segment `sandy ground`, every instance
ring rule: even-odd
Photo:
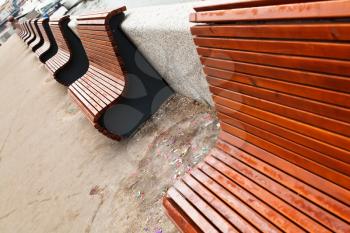
[[[180,176],[201,159],[214,144],[219,126],[213,112],[209,108],[191,100],[177,95],[170,99],[140,130],[137,134],[128,140],[120,142],[113,141],[98,133],[89,123],[68,97],[66,88],[56,83],[36,57],[15,34],[0,49],[0,233],[25,233],[32,232],[39,233],[60,232],[64,233],[95,232],[126,232],[130,233],[149,232],[177,232],[174,227],[164,214],[161,204],[161,199],[168,187]]]

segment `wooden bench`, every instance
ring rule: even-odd
[[[63,85],[68,86],[83,75],[87,71],[88,65],[88,61],[85,52],[79,39],[69,27],[68,24],[70,21],[70,16],[64,16],[59,18],[50,18],[49,25],[58,47],[56,54],[46,61],[45,64],[48,69],[56,80]]]
[[[30,19],[32,20],[28,20],[27,23],[27,27],[29,31],[29,36],[25,39],[25,43],[29,46],[36,38],[36,35],[32,26],[32,21],[35,19]]]
[[[35,35],[35,40],[32,41],[29,45],[32,49],[33,52],[37,52],[36,51],[39,47],[43,45],[43,38],[41,33],[39,29],[37,24],[39,19],[35,19],[31,21],[31,25],[33,30],[33,32]]]
[[[220,122],[221,130],[215,148],[190,172],[186,174],[168,191],[163,203],[168,215],[182,232],[350,232],[350,33],[350,1],[337,0],[279,5],[268,4],[237,7],[237,2],[227,6],[199,8],[189,18],[196,24],[191,30],[210,88]]]
[[[26,34],[27,32],[25,27],[24,22],[18,22],[18,35],[22,40],[23,38]]]
[[[28,20],[26,21],[24,21],[23,24],[26,31],[26,32],[22,39],[23,39],[24,42],[26,42],[26,41],[31,35],[30,28],[29,30],[28,24]]]
[[[49,19],[47,18],[42,18],[38,20],[38,29],[39,29],[43,39],[43,43],[41,47],[38,48],[35,52],[36,54],[39,58],[41,62],[45,63],[45,62],[56,54],[58,49],[57,46],[56,42],[50,29],[49,24]]]
[[[101,132],[110,137],[118,140],[124,137],[130,136],[159,106],[172,92],[159,75],[145,60],[139,53],[135,46],[129,41],[120,29],[119,25],[124,18],[125,6],[112,11],[100,13],[94,13],[77,17],[77,25],[78,33],[85,49],[89,60],[89,68],[85,75],[72,84],[69,88],[69,93],[73,99],[79,106],[93,125]],[[141,72],[135,62],[135,53],[139,59],[140,64],[150,71],[154,77],[150,77],[146,74]],[[134,74],[129,76],[128,72]],[[162,95],[155,96],[157,93]]]

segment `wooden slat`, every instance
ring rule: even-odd
[[[274,91],[265,89],[257,88],[253,86],[225,80],[208,76],[207,79],[210,84],[216,87],[232,90],[248,95],[266,100],[283,105],[306,111],[313,113],[319,114],[333,119],[337,119],[345,122],[349,122],[350,111],[346,108],[343,108],[305,99],[298,97],[284,94]]]
[[[283,134],[285,138],[312,149],[328,156],[328,157],[332,157],[337,159],[346,163],[350,163],[350,152],[341,149],[320,141],[316,139],[313,139],[301,134],[295,133],[292,131],[284,128],[280,128],[281,132],[278,134]],[[211,92],[215,95],[219,95],[223,97],[228,98],[235,101],[241,101],[244,99],[242,103],[255,107],[266,105],[266,102],[256,102],[256,104],[252,104],[246,100],[246,96],[238,95],[238,97],[232,95],[232,92],[227,94],[226,90],[222,89],[217,90],[217,87],[210,87]],[[277,111],[276,114],[280,114]],[[275,125],[274,123],[269,125]],[[264,107],[261,109],[265,109]],[[286,133],[282,132],[286,131]]]
[[[233,81],[262,88],[276,91],[296,96],[304,97],[305,98],[343,107],[350,107],[350,95],[348,94],[333,91],[311,87],[303,85],[295,84],[289,82],[285,82],[267,78],[258,76],[241,73],[237,71],[233,73],[229,71],[213,68],[205,67],[204,72],[209,76],[220,78],[226,80]]]
[[[73,99],[73,100],[82,110],[86,116],[93,125],[94,121],[94,116],[90,113],[92,112],[89,112],[85,106],[80,100],[80,99],[76,97],[74,93],[75,91],[75,89],[73,88],[69,88],[68,91],[69,96]]]
[[[265,164],[261,163],[253,158],[241,161],[242,158],[238,159],[232,156],[242,156],[245,154],[238,151],[232,155],[231,151],[236,149],[226,146],[224,150],[232,150],[228,152],[231,156],[218,150],[213,151],[212,155],[214,156],[239,172],[244,172],[244,175],[258,184],[268,188],[269,192],[290,203],[297,209],[313,218],[315,221],[310,224],[311,232],[316,232],[331,231],[326,229],[327,228],[331,229],[334,231],[341,229],[349,229],[349,225],[345,222],[324,210],[306,199],[283,186],[274,180],[270,179],[265,174],[259,173],[262,171],[267,172],[271,172],[273,169]],[[283,181],[289,177],[276,171],[280,176],[281,181]],[[248,167],[254,162],[257,164],[253,167],[265,170],[256,170]],[[317,196],[317,190],[308,189],[312,194]],[[298,183],[295,179],[294,187]],[[343,206],[344,210],[348,207]],[[245,158],[253,157],[251,155]],[[307,186],[303,187],[307,189]],[[345,213],[339,213],[343,215]],[[317,224],[318,222],[322,224]]]
[[[239,8],[256,7],[272,5],[290,4],[293,3],[301,3],[317,1],[323,1],[321,0],[240,0],[232,1],[232,0],[225,3],[212,4],[194,7],[195,12],[208,11],[216,10],[231,9]]]
[[[280,200],[277,204],[277,198],[273,196],[269,193],[261,188],[257,186],[253,187],[253,191],[255,190],[257,194],[252,194],[248,191],[247,187],[243,188],[238,184],[243,183],[247,185],[248,182],[244,176],[235,173],[234,179],[230,180],[229,178],[234,172],[226,166],[213,158],[214,157],[207,157],[206,162],[210,161],[212,162],[211,166],[206,163],[202,162],[197,167],[201,170],[194,169],[191,173],[198,179],[203,180],[201,179],[208,180],[205,176],[201,175],[201,173],[206,175],[211,178],[210,185],[215,185],[216,182],[229,191],[232,194],[229,194],[224,190],[216,193],[224,199],[226,199],[232,195],[234,195],[263,216],[268,220],[275,224],[281,229],[287,232],[302,232],[304,230],[278,212],[279,209],[283,209],[285,210],[288,208],[292,209],[292,207],[288,207],[288,205]],[[270,199],[271,201],[269,204],[273,203],[273,206],[271,207],[259,199],[259,195]],[[292,220],[298,222],[297,217],[299,215],[298,212],[294,211],[293,218]],[[223,166],[216,170],[215,165],[219,166]],[[223,175],[219,172],[223,172],[226,176]],[[302,220],[301,223],[305,223]],[[304,217],[301,218],[305,219]]]
[[[224,216],[228,219],[233,219],[232,223],[242,231],[256,231],[256,229],[247,229],[246,225],[252,224],[254,226],[260,229],[264,232],[281,232],[280,230],[264,218],[263,218],[255,211],[250,208],[239,199],[230,194],[227,190],[219,185],[213,180],[197,169],[191,171],[191,174],[194,178],[190,176],[186,175],[183,179],[193,189],[202,195],[203,193],[209,191],[201,191],[204,187],[214,193],[228,206],[237,211],[237,213],[233,212],[232,210],[228,211],[228,216]],[[239,228],[239,221],[236,220],[242,218],[244,218],[247,223],[242,222],[244,227]],[[212,203],[213,197],[209,199],[209,203]],[[198,181],[194,179],[195,177]]]
[[[323,130],[316,128],[306,124],[283,117],[278,115],[263,111],[262,110],[245,105],[220,97],[214,97],[214,101],[218,101],[215,103],[228,105],[232,109],[238,110],[247,114],[251,115],[269,122],[273,124],[279,125],[286,128],[324,142],[349,151],[350,145],[350,138],[340,135]]]
[[[196,206],[196,208],[200,210],[203,215],[210,220],[213,225],[214,225],[223,232],[239,232],[230,224],[213,208],[209,205],[199,196],[194,192],[184,183],[181,181],[177,181],[174,186],[191,204]]]
[[[337,41],[350,41],[350,24],[346,23],[328,24],[313,23],[313,24],[291,24],[247,25],[216,25],[210,26],[206,25],[200,26],[195,26],[191,27],[191,34],[199,36],[208,36],[238,38],[257,38],[280,39],[306,40]]]
[[[170,188],[167,193],[170,198],[179,206],[183,209],[186,213],[198,226],[203,232],[214,233],[218,233],[219,231],[208,222],[205,217],[188,202],[176,189],[172,188]]]
[[[349,174],[342,174],[329,168],[332,166],[346,173],[349,173],[349,165],[340,161],[327,157],[319,153],[314,153],[306,148],[276,135],[263,130],[255,126],[245,122],[239,121],[242,118],[247,116],[238,112],[235,114],[226,109],[221,106],[217,106],[222,121],[235,127],[245,131],[267,142],[272,147],[267,150],[295,164],[300,164],[299,166],[304,168],[314,173],[339,185],[349,189]],[[261,120],[259,123],[264,124]]]
[[[264,40],[242,39],[234,39],[202,37],[195,37],[194,41],[197,46],[214,48],[225,49],[229,49],[247,51],[256,52],[277,54],[288,55],[305,56],[323,58],[327,58],[349,60],[350,48],[349,44],[334,43],[322,42],[305,42],[293,41],[271,40]]]
[[[286,19],[307,19],[330,18],[342,18],[349,17],[350,13],[348,10],[350,7],[350,0],[334,0],[332,1],[317,2],[294,4],[286,4],[282,6],[266,6],[251,8],[234,9],[224,10],[216,10],[216,11],[192,13],[190,17],[190,21],[195,22],[220,22],[243,21],[269,20]]]
[[[289,68],[320,73],[337,75],[349,77],[350,71],[350,63],[346,61],[334,60],[328,59],[308,58],[304,57],[270,54],[258,53],[253,52],[241,51],[218,49],[200,47],[196,49],[201,56],[235,61],[251,63],[263,65],[275,66],[278,67]]]
[[[176,205],[172,199],[165,197],[163,199],[163,205],[165,208],[166,214],[172,219],[174,219],[173,223],[177,225],[178,228],[182,229],[186,229],[186,233],[200,233],[202,232],[184,212]]]
[[[273,154],[254,145],[253,140],[255,141],[259,140],[257,138],[239,129],[229,125],[225,123],[221,123],[226,132],[221,133],[221,138],[232,145],[241,149],[268,163],[301,180],[309,184],[313,185],[313,187],[346,204],[349,205],[350,201],[349,197],[350,195],[349,191],[324,179],[305,170]],[[321,198],[318,196],[313,192],[307,192],[304,194],[309,196],[307,197],[315,201],[327,203],[338,202],[331,198]],[[331,208],[333,212],[337,213],[340,211],[334,209],[334,204],[322,204]],[[297,183],[290,182],[290,185],[296,185]],[[345,213],[346,208],[342,208],[345,210],[338,214]],[[246,140],[247,145],[243,144],[246,142],[243,140]],[[343,217],[348,218],[347,214]],[[221,150],[223,148],[218,146]],[[300,193],[303,190],[299,190]],[[277,181],[279,179],[276,177]]]
[[[227,60],[218,59],[206,57],[200,57],[202,64],[209,67],[227,70],[234,72],[238,71],[237,72],[270,78],[271,78],[283,81],[287,81],[291,83],[303,84],[304,85],[318,87],[331,90],[350,93],[350,79],[346,77],[331,75],[316,73],[299,71],[297,70],[268,66],[261,65]]]

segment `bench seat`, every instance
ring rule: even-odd
[[[86,115],[90,121],[94,124],[102,114],[103,110],[115,102],[122,93],[124,89],[125,83],[122,79],[117,79],[103,71],[95,67],[90,66],[89,70],[87,72],[83,77],[79,79],[69,87],[69,90],[72,95],[73,99],[82,106]]]
[[[238,1],[226,4],[195,8],[197,12],[190,15],[191,22],[198,23],[190,28],[213,98],[221,129],[216,145],[202,161],[180,179],[168,191],[163,201],[167,215],[182,232],[350,232],[350,93],[349,22],[350,13],[342,10],[350,6],[350,1],[314,1],[290,0],[291,4],[264,0],[260,1]],[[299,9],[308,9],[306,14]]]

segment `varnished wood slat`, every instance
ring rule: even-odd
[[[178,228],[182,229],[186,229],[187,233],[200,233],[202,232],[193,222],[175,203],[172,199],[165,197],[164,197],[162,202],[164,207],[165,207],[166,214],[172,219],[174,219],[173,223],[177,225]]]
[[[254,169],[249,168],[248,164],[249,165],[253,162],[257,162],[257,168],[264,168],[268,171],[272,171],[269,166],[264,165],[266,164],[261,164],[253,158],[250,160],[243,160],[243,162],[239,159],[245,159],[240,157],[236,158],[235,156],[244,156],[244,153],[238,153],[233,154],[229,153],[235,157],[229,156],[224,152],[218,150],[214,150],[212,155],[230,166],[239,172],[245,171],[244,175],[253,180],[258,184],[268,188],[269,192],[286,201],[293,204],[294,207],[313,218],[315,220],[309,226],[311,232],[321,232],[325,231],[330,232],[330,229],[337,232],[337,229],[349,229],[349,225],[345,222],[331,214],[327,212],[323,209],[299,195],[293,192],[280,184],[274,180],[268,178],[268,177]],[[315,196],[317,194],[317,190],[308,189],[308,191],[313,191]],[[278,173],[281,175],[281,179],[287,179],[288,177],[283,177],[283,173]],[[347,208],[346,206],[343,206],[343,210]],[[317,225],[317,222],[322,223]],[[233,147],[232,150],[236,150]],[[308,186],[303,186],[306,188]],[[343,215],[345,213],[340,213]]]
[[[255,195],[249,192],[247,185],[243,188],[241,187],[242,183],[247,184],[248,180],[243,176],[236,173],[231,181],[229,177],[234,173],[226,165],[220,164],[225,168],[220,167],[217,171],[215,165],[221,163],[213,158],[212,159],[213,164],[209,165],[206,163],[202,162],[198,164],[198,171],[196,168],[190,173],[203,182],[208,179],[203,174],[204,174],[212,179],[207,182],[211,185],[219,184],[230,192],[230,195],[224,189],[217,187],[222,190],[219,192],[215,192],[225,200],[226,199],[233,195],[241,200],[268,220],[280,228],[287,232],[305,232],[302,228],[304,225],[304,221],[305,217],[300,218],[302,226],[300,227],[277,211],[281,209],[287,210],[287,208],[294,209],[288,205],[279,199],[277,202],[277,198],[261,188],[256,186],[251,188],[257,193]],[[272,207],[260,200],[259,196],[265,197],[271,200],[269,204],[273,203]],[[293,220],[297,222],[298,212],[294,210],[293,215]],[[219,172],[223,172],[226,176],[223,175]]]
[[[114,101],[118,96],[118,94],[112,91],[104,85],[103,84],[103,83],[97,81],[86,74],[86,75],[83,76],[82,79],[83,80],[88,83],[96,89],[107,98],[110,100],[108,101]]]
[[[350,49],[350,45],[341,43],[320,42],[306,41],[308,42],[277,40],[267,40],[241,39],[223,38],[201,37],[195,37],[194,41],[197,46],[224,49],[229,49],[246,51],[277,54],[301,56],[323,58],[328,58],[344,60],[349,60]]]
[[[350,1],[346,0],[334,0],[332,1],[317,2],[294,4],[288,4],[281,6],[266,6],[251,8],[234,9],[226,10],[221,10],[206,12],[202,12],[192,13],[190,17],[190,21],[195,22],[221,22],[244,21],[266,20],[289,19],[303,19],[334,18],[342,18],[349,17],[350,13],[348,10],[350,7]]]
[[[96,103],[96,106],[94,103],[93,106],[99,111],[103,108],[107,106],[95,93],[90,90],[92,89],[85,87],[87,86],[82,84],[84,83],[80,82],[75,82],[75,85],[81,89],[88,97]],[[85,96],[84,94],[83,96]]]
[[[304,85],[318,87],[331,90],[350,93],[350,79],[346,77],[331,75],[309,72],[300,71],[291,69],[275,67],[271,66],[260,65],[249,63],[239,62],[227,60],[211,58],[207,57],[200,57],[201,61],[203,65],[214,68],[222,69],[234,72],[237,72],[270,78],[271,78],[283,81],[287,81],[291,83],[303,84]]]
[[[74,88],[76,91],[75,93],[77,97],[81,96],[80,97],[79,99],[81,100],[85,99],[85,102],[81,101],[85,104],[87,101],[89,104],[89,106],[93,106],[88,110],[91,112],[95,115],[97,115],[99,110],[101,110],[101,107],[89,96],[85,93],[85,91],[80,88],[77,84],[73,83],[71,86],[73,90]]]
[[[340,120],[340,121],[349,122],[350,111],[349,109],[331,105],[309,100],[302,98],[285,94],[270,90],[259,88],[252,86],[235,82],[224,80],[217,78],[208,76],[207,79],[209,83],[213,86],[225,89],[234,90],[241,93],[273,102],[290,107],[329,117],[330,118]]]
[[[179,206],[184,210],[185,210],[186,214],[193,220],[203,232],[214,233],[218,233],[219,231],[213,226],[207,220],[203,215],[190,204],[190,202],[185,199],[176,189],[172,188],[170,188],[167,193],[170,198]]]
[[[87,14],[78,15],[77,20],[101,19],[105,19],[109,20],[110,18],[123,12],[126,11],[126,6],[122,6],[118,8],[111,11],[105,12],[106,11],[100,12],[91,12]]]
[[[258,213],[250,208],[239,199],[230,194],[227,190],[219,185],[199,170],[196,169],[191,171],[191,175],[199,181],[197,181],[189,175],[185,175],[183,179],[190,187],[199,193],[203,196],[204,191],[209,193],[206,189],[210,190],[211,192],[216,194],[227,206],[237,211],[237,213],[233,212],[230,208],[226,217],[227,219],[231,219],[232,223],[242,231],[246,231],[253,232],[257,230],[254,228],[251,229],[249,226],[251,224],[256,227],[260,229],[264,232],[281,232],[279,229],[265,219],[261,217]],[[215,198],[209,194],[208,197],[209,197],[208,202],[212,203]],[[242,222],[242,226],[240,227],[240,218],[245,218]],[[244,221],[248,221],[246,224]]]
[[[296,120],[321,128],[343,135],[350,136],[350,124],[348,123],[332,119],[332,118],[325,117],[305,111],[300,110],[283,105],[267,101],[263,99],[231,91],[218,87],[214,86],[210,86],[210,90],[213,94],[217,95],[245,104],[255,107],[257,107],[263,110],[278,114]]]
[[[350,41],[350,24],[346,23],[338,23],[330,24],[311,23],[309,24],[286,24],[252,25],[213,25],[211,26],[207,25],[195,26],[191,27],[191,34],[199,36],[205,36],[239,38],[259,38],[257,39],[265,38],[272,39],[305,40],[337,41]]]
[[[242,73],[237,71],[233,73],[229,71],[214,68],[204,67],[204,72],[209,76],[220,78],[226,80],[233,81],[245,84],[251,85],[262,88],[276,91],[296,96],[304,97],[305,98],[343,107],[350,108],[350,94],[348,94],[312,87],[304,86],[306,85],[295,84],[288,82],[281,81],[253,75]]]
[[[253,52],[230,50],[218,49],[210,48],[206,48],[199,47],[197,50],[200,56],[209,57],[242,62],[265,65],[287,68],[291,68],[297,70],[309,71],[313,72],[343,76],[350,77],[350,62],[346,61],[326,59],[311,58],[295,56],[291,56],[272,54],[257,53]]]
[[[202,214],[206,216],[212,224],[216,226],[220,231],[225,232],[239,232],[213,208],[208,204],[199,196],[189,188],[186,184],[181,181],[177,181],[174,186],[192,205],[196,206],[196,208],[200,210]]]
[[[293,3],[301,3],[317,1],[323,1],[321,0],[238,0],[234,1],[228,1],[224,3],[212,4],[214,3],[212,3],[208,5],[199,6],[195,6],[194,9],[196,12],[207,11],[217,10],[230,9],[241,8],[254,7],[258,7],[272,5],[290,4]]]
[[[79,92],[74,88],[76,87],[70,86],[69,89],[76,99],[80,102],[79,107],[80,105],[84,106],[84,109],[87,109],[89,111],[89,115],[93,116],[90,118],[91,122],[94,122],[95,120],[95,116],[98,112],[97,111],[86,99],[81,96]]]
[[[77,97],[76,96],[77,93],[75,89],[73,88],[69,88],[68,91],[69,96],[70,96],[75,103],[81,108],[85,115],[92,124],[94,124],[94,117],[91,113],[85,106],[85,104],[81,102],[81,100]]]
[[[312,154],[307,148],[299,146],[299,145],[285,139],[267,131],[265,131],[255,126],[242,121],[238,121],[239,117],[239,113],[233,115],[229,110],[221,107],[222,106],[217,106],[219,112],[221,113],[218,114],[221,118],[223,122],[245,131],[267,142],[271,147],[265,150],[269,151],[295,164],[299,164],[299,166],[303,168],[335,183],[348,189],[349,189],[349,179],[348,174],[343,174],[337,171],[331,169],[328,167],[332,165],[339,167],[336,169],[341,169],[345,171],[343,172],[349,173],[349,166],[339,161],[332,159],[328,159],[324,156],[319,158],[317,153]],[[324,161],[330,162],[325,164],[319,163]],[[235,115],[238,118],[233,118]]]
[[[350,163],[350,152],[341,149],[315,139],[310,138],[302,134],[299,134],[287,129],[281,127],[280,130],[281,130],[279,134],[283,134],[284,137],[301,145],[303,145],[318,152],[346,163]],[[219,89],[218,92],[216,87],[210,87],[210,89],[214,95],[218,95],[236,101],[241,101],[242,95],[237,97],[232,95],[232,92],[228,93],[223,89]],[[249,102],[244,100],[244,104],[255,107],[261,106],[265,104],[264,102],[256,102],[256,104],[251,104],[250,100]],[[274,125],[276,124],[267,123],[270,125]],[[275,113],[280,114],[278,112]],[[248,118],[245,120],[249,120]],[[282,132],[287,131],[284,133]]]
[[[214,97],[214,101],[219,104],[225,104],[229,105],[231,109],[234,109],[256,117],[277,125],[279,125],[286,128],[324,142],[349,151],[350,145],[350,138],[337,134],[316,128],[306,124],[296,121],[271,113],[263,111],[259,109],[255,108],[220,97]]]
[[[315,191],[311,191],[305,192],[301,187],[297,186],[298,182],[296,182],[292,179],[289,184],[291,187],[298,188],[298,192],[303,193],[307,198],[317,202],[321,202],[322,205],[332,210],[332,212],[337,213],[345,218],[350,218],[348,214],[343,215],[350,210],[344,207],[340,208],[341,205],[337,204],[342,211],[335,209],[336,203],[342,202],[349,206],[349,200],[350,193],[349,191],[310,172],[283,159],[259,147],[252,142],[254,139],[254,142],[259,139],[239,129],[222,122],[223,128],[227,131],[220,134],[220,138],[227,143],[228,143],[243,150],[257,158],[273,166],[277,167],[285,173],[295,177],[300,180],[311,185],[316,189],[320,190],[335,199],[325,197],[328,195],[321,197],[319,193],[316,195]],[[218,149],[226,151],[227,146],[217,144]],[[281,177],[277,179],[276,173],[271,173],[278,181]],[[244,144],[245,140],[247,144]]]

